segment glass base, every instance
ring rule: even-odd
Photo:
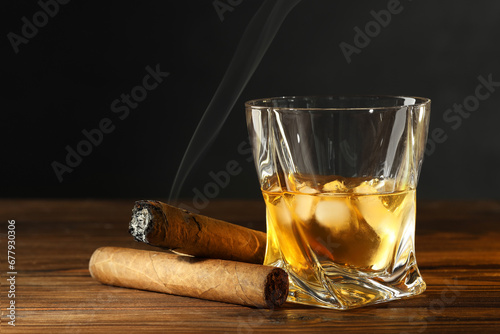
[[[287,301],[295,303],[310,305],[320,307],[340,310],[344,310],[411,297],[420,294],[426,290],[426,284],[420,274],[416,263],[414,262],[408,266],[396,271],[391,275],[384,275],[373,273],[339,270],[332,268],[325,270],[318,284],[313,284],[304,282],[294,275],[293,271],[288,271],[290,280],[290,291]]]

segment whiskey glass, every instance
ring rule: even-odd
[[[430,100],[426,98],[395,96],[294,96],[259,99],[246,102],[246,118],[260,184],[266,205],[267,227],[267,246],[264,264],[283,268],[289,273],[290,289],[288,301],[342,310],[409,297],[422,293],[427,288],[417,266],[414,243],[416,202],[415,193],[424,153],[430,114]]]

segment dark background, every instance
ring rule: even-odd
[[[96,2],[72,1],[59,7],[59,12],[15,53],[7,36],[12,32],[20,35],[24,16],[33,23],[33,16],[40,8],[36,1],[2,1],[1,19],[2,47],[1,75],[3,86],[0,92],[2,111],[1,131],[2,135],[2,197],[87,197],[166,198],[183,155],[196,126],[222,79],[242,34],[263,1],[229,1],[232,11],[226,10],[221,21],[212,1],[116,1]],[[500,199],[500,177],[498,173],[500,160],[500,87],[455,129],[442,118],[445,110],[474,94],[480,75],[500,83],[500,1],[401,1],[402,12],[391,17],[391,22],[347,63],[339,46],[340,42],[354,43],[354,27],[363,27],[373,19],[369,11],[387,9],[388,1],[303,1],[290,12],[232,111],[220,134],[184,184],[181,196],[188,199],[211,180],[208,172],[224,170],[228,161],[235,160],[242,169],[216,196],[221,198],[260,197],[254,164],[236,149],[247,137],[243,103],[250,99],[282,95],[332,94],[383,94],[424,96],[432,99],[431,131],[440,127],[448,139],[425,157],[419,185],[419,197],[426,199]],[[81,131],[95,129],[103,118],[111,119],[115,127],[71,173],[65,173],[60,183],[51,165],[55,161],[64,163],[67,144],[73,148],[84,138]],[[171,74],[122,120],[110,108],[111,102],[141,83],[148,65],[154,67]]]

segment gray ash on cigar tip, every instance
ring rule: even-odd
[[[146,236],[149,232],[152,226],[152,217],[148,209],[140,204],[138,201],[132,211],[132,217],[129,226],[129,233],[133,236],[136,241],[148,243]]]

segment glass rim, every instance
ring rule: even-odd
[[[422,97],[397,95],[384,95],[369,94],[365,95],[305,95],[279,96],[267,98],[253,99],[245,102],[245,107],[255,109],[267,109],[272,108],[273,110],[306,111],[328,111],[355,110],[360,111],[364,110],[368,111],[379,110],[384,110],[399,109],[405,107],[415,107],[427,105],[431,103],[431,99]],[[321,98],[345,98],[349,99],[360,98],[377,98],[400,99],[404,99],[404,104],[396,106],[384,106],[362,107],[276,107],[262,104],[267,102],[291,99],[319,99]],[[414,101],[407,103],[410,99]]]

